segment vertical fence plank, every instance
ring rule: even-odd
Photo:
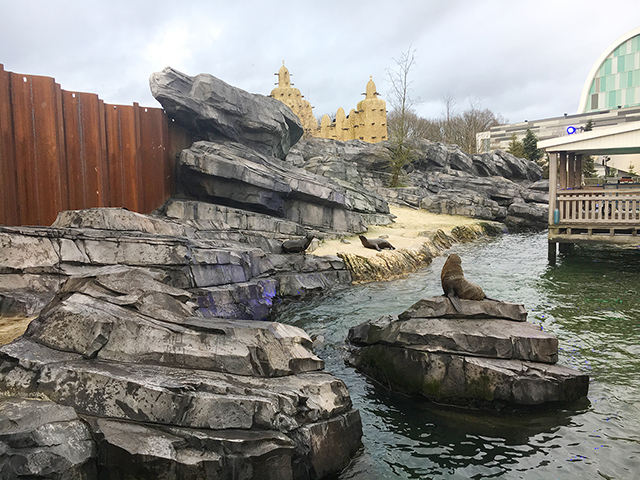
[[[65,139],[68,165],[67,169],[69,209],[77,209],[106,206],[105,192],[103,178],[107,173],[106,147],[104,129],[104,108],[101,108],[101,102],[96,94],[63,91]]]
[[[65,155],[60,129],[62,128],[59,117],[60,98],[57,94],[55,83],[51,77],[25,76],[11,73],[11,85],[16,158],[20,159],[17,170],[18,199],[21,207],[21,223],[29,225],[50,225],[55,219],[58,212],[66,208],[66,202],[63,202],[62,192],[66,185],[62,180],[61,164]]]
[[[10,73],[5,71],[2,64],[0,64],[0,224],[15,225],[19,224],[20,220],[20,206],[18,200],[18,192],[14,138],[11,105]]]
[[[144,181],[141,187],[142,195],[142,211],[149,213],[161,206],[170,194],[170,172],[167,158],[169,154],[165,125],[166,119],[163,111],[159,109],[139,108],[141,147],[141,168]]]
[[[109,168],[110,194],[110,206],[122,206],[134,211],[138,211],[139,201],[138,176],[138,154],[134,110],[132,106],[113,105],[105,104],[106,118],[107,153]]]

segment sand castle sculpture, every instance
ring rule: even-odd
[[[352,109],[347,117],[343,108],[339,108],[333,121],[326,113],[322,118],[319,125],[313,114],[313,108],[309,102],[303,98],[299,89],[294,88],[290,80],[290,73],[283,63],[278,73],[278,86],[272,90],[270,96],[281,101],[291,108],[300,119],[305,131],[305,136],[320,138],[325,138],[343,141],[357,139],[371,143],[387,140],[387,127],[386,102],[380,98],[371,76],[366,88],[365,99],[359,102],[356,109]]]

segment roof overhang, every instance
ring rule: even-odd
[[[543,149],[548,153],[564,151],[587,155],[607,155],[636,154],[640,153],[640,122],[630,122],[611,127],[603,127],[587,132],[570,135],[544,140],[537,143],[538,148]]]

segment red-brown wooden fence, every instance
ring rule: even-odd
[[[159,207],[174,191],[175,154],[190,146],[191,141],[186,132],[169,120],[162,108],[105,104],[96,94],[65,91],[50,77],[18,74],[6,71],[0,63],[0,225],[50,225],[61,210],[119,206],[142,213],[149,213]]]

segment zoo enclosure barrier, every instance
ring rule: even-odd
[[[62,90],[52,77],[19,74],[7,71],[0,63],[0,225],[51,225],[60,211],[100,207],[122,207],[141,213],[149,213],[158,208],[175,190],[175,155],[191,145],[191,137],[171,120],[161,108],[106,104],[95,94]]]

